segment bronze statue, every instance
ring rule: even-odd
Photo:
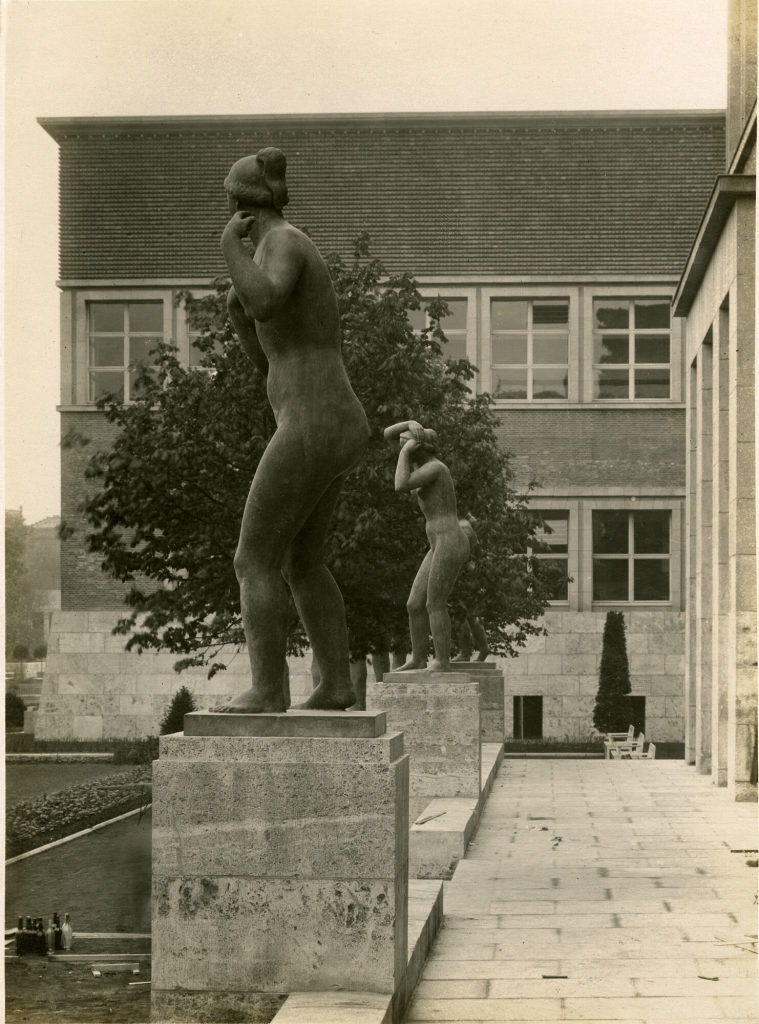
[[[385,440],[400,438],[401,448],[395,474],[395,490],[415,493],[425,519],[427,536],[430,546],[415,577],[407,603],[412,650],[409,658],[397,671],[424,669],[427,665],[428,638],[431,632],[435,655],[429,671],[447,668],[450,662],[451,625],[447,602],[455,582],[470,553],[469,540],[458,519],[454,486],[449,469],[435,455],[437,436],[433,430],[425,430],[418,422],[411,420],[392,425],[384,431]]]
[[[288,706],[282,683],[286,665],[287,613],[286,580],[320,668],[320,683],[302,707],[341,711],[354,703],[343,600],[336,583],[324,563],[324,540],[345,476],[361,457],[370,436],[365,413],[350,385],[341,356],[341,334],[337,300],[326,264],[311,240],[283,218],[282,210],[288,201],[285,155],[271,146],[235,162],[225,182],[231,216],[220,241],[232,282],[227,301],[230,319],[249,358],[267,378],[267,392],[277,426],[256,470],[244,511],[234,565],[240,586],[242,619],[251,663],[252,688],[215,711],[242,713],[283,712]]]
[[[468,608],[459,602],[454,610],[452,618],[452,629],[460,652],[451,662],[467,662],[472,660],[472,654],[476,650],[477,655],[476,660],[481,662],[486,660],[490,651],[485,630],[478,616]],[[463,518],[458,521],[469,541],[471,554],[474,555],[478,548],[477,538],[471,520],[467,518]],[[471,561],[467,568],[472,569]]]

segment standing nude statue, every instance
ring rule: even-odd
[[[225,183],[231,217],[221,237],[221,247],[233,283],[227,298],[228,313],[240,341],[256,368],[267,377],[267,392],[277,427],[258,465],[245,507],[234,565],[240,586],[242,619],[251,663],[252,688],[215,711],[242,713],[283,712],[289,703],[284,692],[288,609],[287,582],[320,668],[320,683],[302,707],[327,710],[346,710],[355,700],[349,672],[349,654],[344,605],[337,585],[324,563],[324,540],[346,474],[358,462],[370,437],[365,413],[351,387],[342,360],[338,304],[328,269],[312,241],[283,218],[282,209],[288,201],[285,155],[276,148],[266,148],[233,164]],[[242,241],[248,238],[253,255]]]
[[[458,519],[454,486],[449,470],[434,454],[437,437],[434,431],[424,429],[418,422],[411,420],[395,424],[384,430],[385,440],[400,439],[401,447],[395,474],[395,491],[414,491],[425,518],[426,532],[430,547],[415,577],[407,603],[412,648],[410,657],[397,671],[426,668],[428,639],[431,632],[435,656],[429,670],[446,669],[450,662],[451,625],[447,602],[455,582],[470,553],[469,541]]]
[[[470,661],[474,650],[478,653],[476,660],[481,662],[486,660],[489,653],[489,646],[484,628],[478,616],[460,602],[453,615],[452,627],[460,652],[452,661],[457,662]],[[470,543],[470,551],[473,555],[478,548],[477,538],[471,521],[463,517],[459,522]],[[469,568],[473,567],[470,561]]]

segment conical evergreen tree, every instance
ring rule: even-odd
[[[170,705],[165,714],[160,726],[160,735],[166,735],[184,731],[184,715],[197,709],[193,695],[186,686],[182,686],[177,692],[173,698]]]
[[[604,629],[602,653],[599,674],[599,683],[593,715],[594,726],[601,732],[625,732],[632,720],[632,706],[629,698],[631,687],[626,646],[624,616],[622,612],[608,611]]]

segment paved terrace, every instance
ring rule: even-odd
[[[725,792],[679,761],[504,760],[469,852],[445,888],[445,921],[405,1019],[410,1022],[544,1021],[650,1022],[759,1021],[757,998],[757,871],[745,864],[752,855],[737,851],[757,848],[757,805],[728,803]]]

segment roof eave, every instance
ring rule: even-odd
[[[565,124],[594,122],[621,123],[633,121],[712,120],[726,118],[723,109],[667,110],[495,111],[455,112],[296,113],[290,114],[127,116],[103,117],[37,117],[39,125],[57,141],[69,134],[94,134],[119,131],[180,131],[190,129],[198,131],[234,130],[274,125],[291,127],[314,126],[342,128],[358,124],[368,127],[375,125],[451,125],[476,124],[483,127],[530,123],[558,123]]]
[[[736,201],[741,198],[755,196],[756,175],[744,175],[724,174],[718,176],[673,299],[673,312],[675,316],[683,317],[688,315],[725,224]]]

